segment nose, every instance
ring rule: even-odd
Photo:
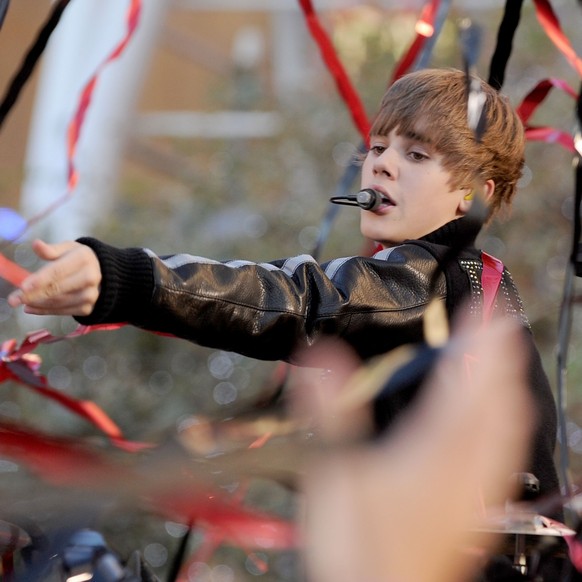
[[[389,178],[395,178],[396,176],[397,167],[393,148],[387,147],[381,154],[374,159],[373,169],[374,175],[383,175]]]

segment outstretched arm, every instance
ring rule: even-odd
[[[361,357],[368,358],[403,344],[422,341],[422,317],[430,296],[427,274],[436,267],[436,259],[422,247],[406,244],[374,257],[345,257],[320,265],[312,257],[304,255],[263,263],[240,260],[222,262],[189,254],[161,256],[142,248],[117,248],[92,238],[82,238],[77,241],[53,245],[35,242],[36,253],[50,262],[24,281],[23,288],[10,297],[11,306],[24,305],[27,312],[40,315],[73,315],[82,324],[126,323],[149,330],[173,335],[209,347],[226,350],[265,360],[289,359],[300,346],[307,347],[327,335],[338,336],[354,347]],[[444,276],[435,293],[441,297],[446,294]]]

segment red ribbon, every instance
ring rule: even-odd
[[[138,24],[141,11],[141,0],[132,0],[126,16],[126,33],[124,37],[105,60],[98,67],[83,89],[76,112],[68,127],[68,191],[73,191],[77,183],[78,177],[76,169],[74,165],[74,159],[78,142],[89,105],[90,106],[94,90],[100,74],[105,67],[120,56],[126,47],[134,33]]]
[[[440,4],[440,0],[432,0],[424,6],[419,19],[415,26],[416,36],[413,42],[397,66],[393,74],[391,83],[405,74],[416,60],[420,51],[423,47],[427,39],[431,37],[434,33],[434,21]]]
[[[564,131],[549,127],[537,127],[528,125],[529,120],[542,102],[548,95],[552,88],[560,89],[573,98],[577,100],[577,95],[574,89],[566,82],[562,80],[554,78],[549,78],[541,81],[528,93],[520,105],[515,110],[525,126],[526,138],[531,141],[542,141],[548,143],[557,143],[571,151],[575,151],[573,136]]]
[[[0,278],[4,279],[16,287],[20,287],[22,281],[30,274],[25,269],[8,259],[0,253]]]
[[[225,542],[249,549],[295,549],[299,544],[297,527],[293,522],[243,505],[243,501],[226,494],[215,486],[212,478],[204,474],[204,466],[196,462],[197,458],[188,459],[177,455],[174,459],[155,449],[150,456],[140,457],[137,464],[132,463],[133,458],[115,455],[101,448],[63,438],[51,437],[0,422],[0,453],[24,464],[46,482],[63,487],[80,487],[95,493],[131,494],[141,506],[173,519],[196,524],[206,529],[208,542],[202,547],[211,552],[220,544]]]
[[[252,549],[262,548],[277,549],[289,549],[297,546],[297,533],[295,525],[285,520],[240,506],[240,502],[233,502],[219,495],[210,493],[205,499],[196,499],[191,490],[184,485],[164,495],[159,495],[155,500],[155,507],[166,515],[177,517],[198,523],[210,532],[210,536],[216,544],[226,541],[240,547]]]
[[[12,426],[4,423],[0,423],[0,450],[2,454],[24,464],[47,482],[60,486],[91,486],[94,492],[101,489],[102,483],[106,484],[112,481],[119,482],[128,476],[129,470],[117,463],[115,463],[104,456],[104,450],[66,439],[41,435],[36,432]]]
[[[331,41],[325,30],[321,24],[314,10],[311,0],[298,0],[303,11],[309,31],[319,48],[325,64],[335,80],[337,88],[348,107],[353,120],[362,137],[363,141],[367,143],[370,127],[370,123],[364,107],[347,74],[341,62],[338,57]]]
[[[551,40],[555,45],[564,55],[570,64],[578,73],[582,78],[582,59],[577,55],[570,42],[562,30],[559,21],[548,0],[534,0],[536,8],[536,13],[538,20]]]
[[[566,149],[574,153],[576,150],[573,137],[568,133],[552,127],[528,127],[525,132],[526,138],[530,141],[540,141],[551,144],[556,143],[562,146]]]
[[[526,124],[542,101],[546,98],[552,88],[556,88],[560,89],[575,99],[577,99],[577,95],[574,89],[566,82],[560,79],[554,78],[548,78],[541,81],[530,91],[516,110],[523,123]]]
[[[128,441],[124,438],[121,430],[101,408],[95,402],[84,400],[78,400],[50,386],[45,376],[40,373],[41,357],[30,352],[42,343],[51,343],[55,341],[88,333],[95,330],[104,329],[112,329],[120,326],[97,326],[91,327],[81,326],[76,330],[66,336],[54,336],[46,330],[40,330],[27,335],[19,348],[14,339],[4,341],[0,347],[0,383],[7,381],[14,381],[27,387],[41,395],[58,403],[67,409],[88,421],[104,433],[115,446],[130,451],[136,451],[150,445]]]
[[[311,0],[298,0],[303,11],[309,31],[319,47],[323,60],[334,79],[341,95],[348,107],[353,120],[365,143],[367,143],[370,129],[370,122],[358,94],[353,87],[345,70],[325,30],[322,26],[314,10]],[[431,0],[424,7],[415,28],[417,34],[414,41],[399,63],[392,77],[391,83],[407,72],[411,65],[415,61],[427,38],[431,37],[434,32],[434,20],[441,0]]]
[[[11,380],[26,386],[43,396],[57,402],[69,410],[90,422],[108,436],[112,443],[121,448],[134,451],[150,445],[141,443],[131,442],[124,439],[120,429],[98,405],[91,401],[77,400],[50,386],[45,376],[40,373],[41,357],[31,352],[40,345],[74,338],[96,331],[106,331],[118,329],[124,326],[124,323],[87,326],[80,325],[73,331],[63,336],[56,336],[45,329],[37,330],[28,334],[18,347],[15,339],[5,340],[0,347],[0,383]],[[0,254],[0,277],[18,287],[29,274],[26,270]]]

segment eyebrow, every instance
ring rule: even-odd
[[[418,142],[423,143],[429,145],[434,145],[433,141],[425,135],[412,130],[410,130],[405,132],[403,136],[409,140]]]

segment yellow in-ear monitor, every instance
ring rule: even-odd
[[[474,197],[474,190],[471,190],[469,193],[464,196],[464,200],[469,201],[473,199]]]

